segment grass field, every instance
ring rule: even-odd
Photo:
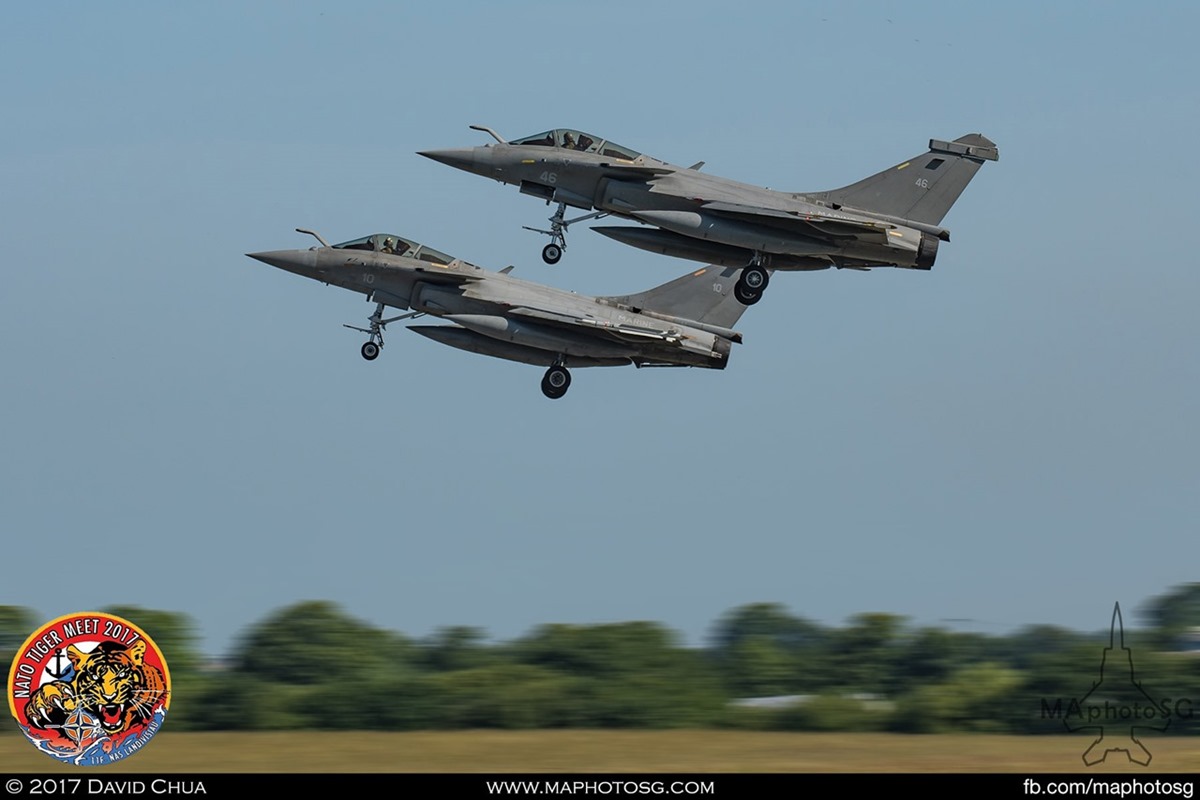
[[[777,733],[721,731],[611,731],[557,730],[388,733],[368,732],[194,733],[162,731],[142,751],[103,770],[152,773],[187,772],[417,772],[450,773],[475,772],[587,773],[888,772],[980,772],[1195,773],[1200,772],[1200,738],[1180,737],[1144,740],[1154,759],[1147,768],[1131,763],[1122,752],[1110,753],[1105,763],[1089,768],[1080,759],[1089,742],[1087,737],[1021,737],[1017,736]],[[0,735],[0,769],[7,772],[74,771],[35,750],[19,733]]]

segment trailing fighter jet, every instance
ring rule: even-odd
[[[550,236],[542,258],[551,265],[561,258],[569,225],[608,214],[634,220],[653,227],[603,226],[592,229],[622,242],[657,253],[743,269],[734,293],[746,305],[756,303],[767,286],[771,270],[818,270],[833,267],[864,270],[886,266],[928,270],[934,263],[940,242],[949,241],[949,231],[940,222],[984,161],[999,159],[995,144],[979,133],[968,134],[952,142],[931,139],[929,151],[846,187],[821,192],[781,192],[701,173],[702,161],[684,169],[579,130],[557,129],[509,142],[488,127],[470,126],[491,135],[497,143],[468,148],[425,151],[419,154],[448,165],[520,187],[520,191],[557,204],[548,229],[526,228]],[[568,205],[592,212],[569,220],[564,216]]]
[[[552,400],[564,396],[571,382],[569,367],[633,365],[639,367],[688,366],[725,369],[733,344],[742,342],[741,334],[732,329],[746,308],[730,295],[739,275],[739,269],[709,265],[646,292],[622,296],[589,297],[511,277],[512,266],[495,273],[405,238],[389,234],[376,234],[331,246],[315,231],[297,228],[298,232],[312,234],[322,246],[246,254],[258,261],[309,278],[365,294],[376,306],[365,327],[343,326],[369,335],[360,352],[370,362],[379,356],[387,323],[429,315],[447,320],[451,325],[410,325],[408,329],[444,344],[476,353],[547,367],[540,388]],[[383,317],[388,306],[408,312],[388,318]]]

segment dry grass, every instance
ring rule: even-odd
[[[1186,736],[1145,741],[1154,758],[1149,768],[1130,763],[1122,753],[1111,753],[1105,763],[1088,769],[1080,758],[1088,743],[1087,737],[1032,737],[985,735],[926,735],[779,733],[719,731],[493,731],[382,733],[377,732],[173,733],[168,730],[156,736],[143,751],[105,770],[136,772],[296,772],[563,773],[914,772],[1087,772],[1095,774],[1119,772],[1200,773],[1200,740]],[[0,735],[0,769],[11,772],[40,772],[73,769],[37,752],[21,735]]]

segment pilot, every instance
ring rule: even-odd
[[[390,237],[386,237],[384,241],[383,247],[381,249],[382,252],[389,254],[395,254],[394,240]]]
[[[567,132],[564,134],[562,147],[566,149],[577,149],[575,140],[571,132]]]

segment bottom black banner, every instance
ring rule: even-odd
[[[307,774],[246,773],[144,774],[125,773],[56,775],[30,774],[0,774],[7,797],[174,796],[223,797],[248,792],[308,791],[335,795],[339,792],[444,792],[467,797],[601,796],[641,796],[726,797],[771,792],[872,790],[971,793],[984,792],[1006,796],[1077,796],[1132,797],[1155,796],[1192,798],[1194,776],[1186,775],[967,773],[963,774],[854,773],[722,774],[487,774],[472,773],[440,774],[387,773]]]

